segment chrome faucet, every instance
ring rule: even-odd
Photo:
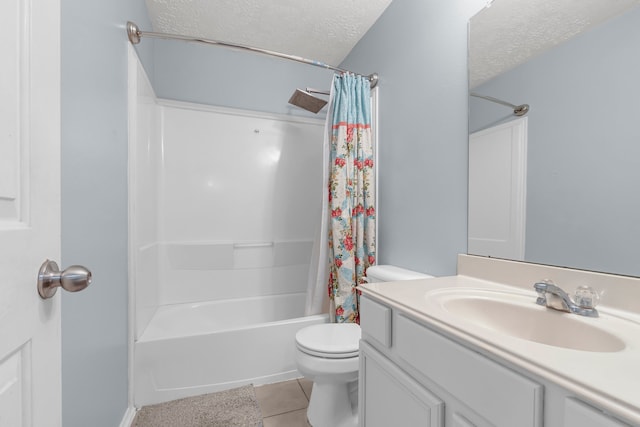
[[[553,309],[590,317],[598,317],[598,311],[594,308],[598,301],[598,295],[592,288],[585,286],[580,286],[576,291],[576,301],[575,303],[566,292],[549,280],[544,280],[533,284],[538,296],[536,303]]]

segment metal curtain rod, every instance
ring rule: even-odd
[[[361,74],[348,71],[319,61],[307,59],[302,57],[268,50],[254,47],[201,38],[181,35],[143,31],[134,23],[128,20],[127,25],[127,31],[129,40],[134,45],[140,43],[142,37],[146,37],[164,39],[171,39],[195,42],[212,45],[217,45],[230,48],[244,50],[253,52],[277,57],[315,66],[343,73]],[[369,79],[371,88],[375,87],[378,82],[378,74],[374,73],[367,76],[361,75]]]
[[[507,102],[493,97],[479,94],[474,92],[470,92],[470,96],[481,98],[486,100],[510,107],[514,109],[513,113],[517,116],[522,116],[526,114],[529,110],[529,104],[515,105]]]
[[[324,95],[328,96],[330,95],[330,91],[320,90],[307,87],[305,90],[308,93]]]

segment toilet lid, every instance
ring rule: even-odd
[[[361,335],[360,325],[353,323],[331,323],[314,325],[299,330],[296,335],[296,342],[300,350],[308,354],[328,358],[345,358],[358,356],[359,342]]]

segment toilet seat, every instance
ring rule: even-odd
[[[331,324],[322,324],[310,326],[302,329],[296,333],[296,344],[300,351],[313,356],[331,359],[342,359],[346,358],[357,357],[359,353],[359,342],[361,335],[361,330],[359,325],[352,323],[335,323]]]

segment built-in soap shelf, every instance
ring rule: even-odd
[[[182,270],[230,270],[270,268],[304,264],[309,264],[313,243],[312,241],[245,241],[243,242],[185,242],[165,243],[161,244],[161,251],[163,251],[170,268]]]

